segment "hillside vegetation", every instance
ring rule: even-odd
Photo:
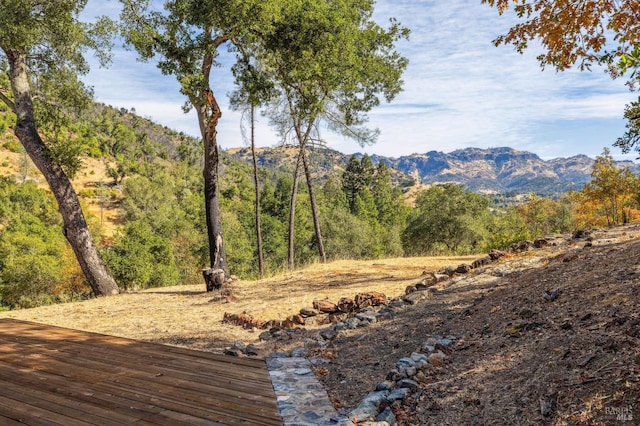
[[[408,188],[405,174],[365,155],[346,156],[324,148],[314,148],[309,156],[320,218],[320,227],[328,259],[377,259],[405,256],[474,254],[507,247],[517,242],[556,232],[568,232],[577,228],[627,223],[637,217],[637,178],[628,168],[620,169],[607,152],[594,161],[592,182],[580,191],[549,199],[529,194],[516,206],[499,195],[488,197],[455,183]],[[132,290],[201,282],[200,270],[207,265],[208,251],[204,213],[200,141],[140,118],[132,111],[97,105],[61,132],[60,145],[80,154],[80,162],[59,158],[73,178],[103,257],[121,289]],[[63,236],[55,204],[44,183],[11,133],[14,118],[6,111],[0,113],[0,203],[0,307],[17,308],[91,297],[91,293]],[[232,273],[246,280],[258,277],[255,233],[254,192],[246,148],[222,153],[221,197],[228,263]],[[287,264],[287,224],[295,151],[287,146],[260,150],[259,174],[264,251],[267,277],[284,271]],[[294,237],[295,265],[302,266],[316,262],[316,243],[307,188],[300,187]]]

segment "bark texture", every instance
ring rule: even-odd
[[[62,168],[51,159],[50,153],[37,131],[27,67],[27,55],[23,52],[4,48],[10,67],[10,80],[15,98],[14,109],[17,116],[17,123],[14,131],[29,156],[48,182],[49,186],[57,201],[59,210],[63,218],[64,227],[63,232],[70,244],[81,267],[90,285],[96,296],[114,295],[118,293],[118,287],[101,258],[91,236],[76,193]]]
[[[212,106],[212,114],[209,119],[207,131],[204,138],[204,153],[205,157],[203,174],[204,178],[205,205],[206,213],[206,221],[208,234],[211,268],[224,270],[227,275],[229,275],[223,238],[223,232],[221,216],[219,193],[219,155],[217,143],[217,132],[216,127],[221,115],[221,111],[215,100]]]

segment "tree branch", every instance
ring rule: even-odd
[[[1,100],[15,113],[16,111],[14,102],[6,96],[4,94],[1,90],[0,93],[0,100]]]

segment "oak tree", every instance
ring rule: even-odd
[[[77,168],[76,156],[65,158],[67,152],[54,142],[60,142],[47,137],[47,130],[55,130],[57,126],[70,120],[74,113],[87,106],[91,91],[77,78],[88,71],[88,66],[82,54],[88,49],[96,49],[102,62],[106,64],[108,57],[104,48],[109,47],[105,37],[109,26],[101,19],[93,27],[80,21],[78,16],[86,4],[86,0],[59,0],[46,2],[34,0],[10,0],[0,2],[0,67],[9,74],[10,87],[0,87],[0,101],[7,105],[17,116],[14,132],[32,161],[45,177],[58,203],[58,207],[63,219],[63,231],[72,248],[87,279],[96,296],[118,294],[118,287],[105,266],[92,239],[77,196],[65,171]]]
[[[352,138],[364,145],[374,141],[378,131],[368,129],[366,113],[379,104],[381,97],[390,102],[402,88],[401,76],[408,62],[395,49],[396,42],[408,36],[408,30],[393,19],[385,29],[372,19],[374,2],[370,0],[349,1],[345,0],[323,1],[304,0],[297,2],[287,2],[282,5],[282,17],[263,38],[263,50],[260,58],[273,72],[274,79],[283,92],[274,116],[282,135],[293,134],[299,149],[298,159],[291,199],[289,225],[289,267],[293,267],[293,235],[295,212],[295,199],[300,166],[304,171],[309,192],[317,244],[321,259],[325,259],[307,151],[314,142],[321,142],[319,132],[321,123],[325,123],[331,130]]]
[[[249,44],[255,35],[266,31],[277,19],[278,11],[277,2],[252,0],[233,0],[224,2],[192,0],[167,0],[163,10],[154,9],[149,0],[120,0],[123,4],[122,20],[125,24],[124,33],[125,38],[137,51],[142,60],[158,59],[158,66],[163,74],[174,75],[180,84],[181,93],[186,96],[185,111],[195,109],[204,146],[204,197],[211,269],[222,270],[229,275],[224,243],[219,188],[219,157],[217,137],[217,126],[222,114],[212,82],[217,72],[219,50],[230,43]]]
[[[638,25],[638,5],[638,1],[595,0],[482,0],[482,2],[496,8],[501,15],[511,9],[521,21],[510,29],[506,34],[498,36],[494,41],[496,45],[511,44],[521,53],[527,48],[532,40],[538,40],[545,51],[537,57],[542,66],[552,66],[561,72],[577,64],[580,70],[588,70],[595,64],[606,66],[613,77],[627,74],[632,85],[640,67],[640,29]]]

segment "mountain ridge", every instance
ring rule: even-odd
[[[470,147],[446,153],[436,150],[423,153],[417,153],[396,158],[373,154],[369,156],[376,165],[382,161],[394,170],[394,181],[402,187],[409,187],[416,183],[429,185],[447,183],[457,183],[465,185],[470,191],[492,194],[505,194],[512,195],[534,193],[544,196],[551,196],[578,189],[591,180],[591,173],[595,159],[582,154],[569,157],[560,157],[547,160],[542,159],[535,153],[517,150],[509,147],[481,148]],[[351,155],[343,154],[329,148],[314,148],[311,155],[315,176],[321,180],[337,170],[344,170]],[[283,150],[289,149],[289,157],[297,151],[282,147],[260,148],[257,156],[260,164],[290,168],[295,164],[294,159],[283,155]],[[245,161],[249,160],[250,152],[248,148],[236,148],[227,151],[234,157]],[[640,175],[640,164],[628,160],[615,162],[620,167],[627,167],[635,173]],[[366,154],[354,153],[359,159]]]

